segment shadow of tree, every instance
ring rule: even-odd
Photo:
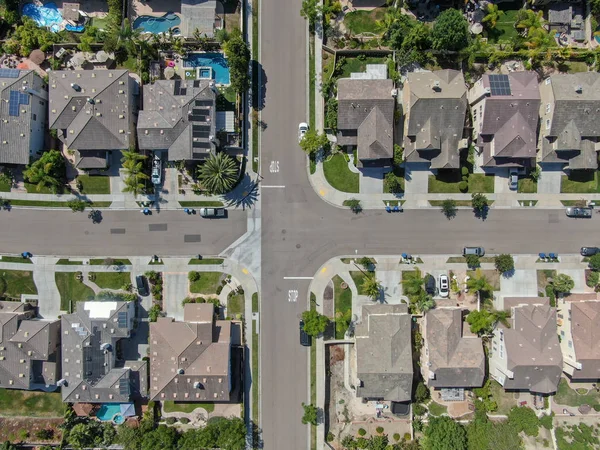
[[[235,189],[224,195],[224,199],[230,207],[242,207],[243,210],[247,207],[251,208],[255,203],[259,195],[258,188],[258,183],[251,178],[248,174],[245,174],[243,178]]]

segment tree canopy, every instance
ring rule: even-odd
[[[464,427],[459,423],[446,416],[440,417],[430,417],[429,422],[424,432],[425,438],[423,444],[424,450],[464,450],[467,446],[466,433]]]
[[[514,270],[514,258],[509,254],[501,254],[496,256],[495,257],[495,266],[498,271],[502,273],[510,272]]]
[[[302,313],[302,318],[304,322],[304,331],[308,334],[312,336],[317,336],[323,333],[329,324],[331,322],[327,316],[319,314],[316,310],[307,310]]]
[[[210,158],[201,165],[198,171],[198,175],[204,188],[210,193],[219,195],[227,193],[234,187],[238,177],[238,167],[235,160],[225,153],[220,152],[215,155],[211,155]]]
[[[451,8],[442,12],[437,19],[434,24],[431,36],[432,48],[436,50],[444,50],[457,51],[467,47],[469,40],[468,23],[461,11]]]
[[[540,425],[539,420],[534,411],[528,407],[518,407],[514,406],[509,412],[508,417],[508,421],[515,429],[517,433],[524,432],[529,436],[534,437],[538,435]]]
[[[470,326],[471,333],[482,334],[487,334],[491,333],[496,322],[496,316],[492,313],[486,310],[476,311],[478,310],[473,310],[468,314],[466,319]]]
[[[308,404],[302,403],[302,405],[304,412],[302,419],[302,423],[305,424],[317,425],[318,417],[318,408],[312,404]]]
[[[251,55],[247,43],[245,42],[239,29],[236,28],[230,33],[229,38],[223,45],[225,54],[227,58],[230,72],[230,78],[231,86],[239,93],[247,91],[250,85],[250,82],[248,73]]]
[[[589,268],[595,271],[600,271],[600,253],[596,253],[589,258]]]
[[[55,193],[59,191],[62,185],[66,172],[65,162],[61,152],[54,150],[44,152],[40,158],[27,166],[23,173],[24,178],[30,183],[37,185],[38,192],[43,188],[49,188]]]
[[[569,293],[574,286],[574,280],[569,276],[565,274],[558,274],[553,278],[552,285],[554,289],[557,293]]]
[[[300,148],[308,154],[312,154],[324,147],[328,144],[328,139],[325,133],[319,134],[315,131],[311,129],[306,132],[304,136],[300,142]]]

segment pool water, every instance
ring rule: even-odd
[[[157,17],[144,15],[139,17],[134,21],[133,26],[134,29],[138,29],[143,32],[148,32],[153,34],[166,33],[172,28],[180,25],[181,21],[180,17],[173,13],[168,13],[161,17]]]
[[[223,54],[219,53],[192,53],[188,58],[184,59],[184,67],[208,67],[212,68],[212,75],[216,83],[220,84],[229,85],[230,83],[230,75],[227,61]]]
[[[117,404],[102,404],[96,415],[97,418],[102,421],[113,421],[113,417],[115,419],[115,423],[118,423],[119,416],[122,419],[121,424],[124,419],[121,413],[121,408],[120,404],[116,403]]]
[[[30,3],[25,4],[22,9],[22,14],[34,20],[38,26],[47,27],[53,32],[58,32],[63,29],[62,22],[63,22],[63,18],[55,3],[51,2],[41,6]]]

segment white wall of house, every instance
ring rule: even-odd
[[[480,78],[468,92],[467,96],[471,110],[473,121],[473,132],[472,139],[477,140],[483,124],[483,117],[485,110],[485,105],[488,95],[486,95],[486,91],[483,85],[482,78]]]
[[[581,369],[581,363],[578,363],[574,346],[571,325],[571,302],[567,302],[560,297],[557,301],[557,330],[559,337],[560,345],[563,358],[563,371],[569,375],[573,375],[576,369]]]
[[[490,376],[504,386],[506,379],[513,378],[514,374],[508,369],[507,364],[508,358],[502,329],[496,329],[493,334],[493,337],[489,354],[489,372]]]

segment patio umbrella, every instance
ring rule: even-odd
[[[480,23],[474,23],[471,27],[471,33],[475,35],[481,34],[483,31],[483,25]]]
[[[168,67],[164,69],[164,75],[166,79],[171,79],[174,77],[175,73],[175,72],[174,68],[170,67]]]
[[[96,53],[96,59],[97,61],[102,63],[107,61],[109,58],[109,54],[102,50]]]
[[[41,50],[37,49],[35,50],[34,50],[30,53],[29,58],[32,62],[38,65],[40,65],[45,59],[45,54]]]

